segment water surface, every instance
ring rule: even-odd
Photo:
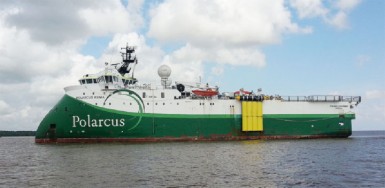
[[[273,187],[385,187],[385,132],[375,132],[375,134],[367,133],[354,133],[352,137],[345,139],[278,140],[254,141],[206,142],[181,142],[132,144],[128,143],[92,144],[62,144],[44,145],[34,144],[34,137],[0,137],[0,187],[108,187]]]

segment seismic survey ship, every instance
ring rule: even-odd
[[[139,84],[134,76],[134,69],[138,62],[134,55],[135,47],[126,46],[122,55],[123,59],[122,63],[112,64],[106,63],[105,69],[96,74],[86,74],[79,80],[80,85],[64,87],[65,94],[61,99],[49,112],[41,122],[36,132],[35,143],[98,142],[136,142],[159,141],[196,141],[229,140],[265,139],[350,137],[352,132],[352,121],[355,117],[355,113],[351,110],[361,102],[361,97],[357,96],[320,95],[306,96],[273,96],[262,94],[260,90],[256,93],[246,91],[242,89],[234,92],[224,92],[220,93],[217,87],[211,87],[207,84],[178,82],[172,83],[170,79],[171,69],[166,65],[159,66],[158,73],[161,79],[159,84]]]

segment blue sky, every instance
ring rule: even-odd
[[[385,11],[385,1],[377,0],[320,0],[224,1],[220,0],[206,1],[180,1],[176,0],[154,1],[139,0],[135,1],[57,1],[50,3],[19,0],[21,1],[5,1],[0,9],[0,66],[0,90],[0,130],[34,130],[47,112],[64,93],[62,88],[68,85],[74,85],[83,74],[97,72],[107,62],[114,62],[120,59],[119,48],[128,42],[138,47],[137,54],[140,61],[136,71],[139,80],[143,82],[157,81],[156,69],[163,63],[172,67],[172,81],[198,81],[200,76],[203,81],[219,86],[221,91],[233,91],[243,88],[254,91],[261,87],[265,94],[294,95],[307,95],[330,94],[362,96],[363,100],[356,110],[357,118],[354,122],[353,130],[385,130]]]

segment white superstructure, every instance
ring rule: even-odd
[[[233,92],[224,92],[221,94],[210,96],[200,96],[191,92],[194,88],[199,89],[211,89],[208,84],[202,88],[202,84],[187,85],[177,82],[174,85],[169,78],[172,72],[170,67],[166,65],[159,66],[158,73],[161,79],[160,85],[150,84],[139,84],[134,77],[133,68],[137,63],[137,59],[130,54],[134,52],[134,48],[125,47],[126,53],[122,53],[123,59],[123,65],[106,63],[105,69],[97,74],[85,74],[79,81],[80,85],[66,87],[65,91],[67,95],[95,106],[127,112],[138,112],[139,108],[138,100],[143,101],[144,113],[169,114],[204,114],[241,115],[241,102],[235,99],[237,94]],[[301,97],[297,96],[292,97],[270,96],[246,92],[241,90],[238,95],[251,98],[258,96],[263,100],[263,114],[344,114],[353,113],[351,109],[360,102],[360,98],[355,97],[329,96],[306,96]],[[130,91],[138,95],[132,95]],[[128,76],[131,70],[132,74]],[[133,67],[129,66],[134,63]]]

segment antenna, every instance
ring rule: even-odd
[[[121,52],[122,58],[122,65],[118,70],[119,73],[123,76],[128,73],[130,73],[131,69],[129,66],[132,62],[133,63],[137,64],[137,60],[136,56],[135,56],[131,54],[135,53],[135,47],[133,46],[129,46],[127,42],[127,46],[120,49],[125,51]],[[132,74],[133,76],[133,71]]]

